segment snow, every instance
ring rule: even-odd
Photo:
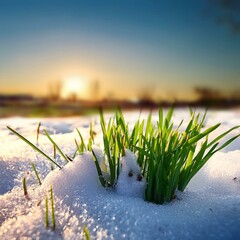
[[[97,134],[96,144],[100,144],[100,147],[94,146],[94,150],[103,167],[104,163],[102,148],[99,121],[98,116],[88,117],[60,118],[56,119],[37,119],[15,118],[0,119],[0,210],[0,239],[84,239],[83,227],[87,225],[92,239],[231,239],[238,239],[240,232],[240,137],[229,146],[213,156],[209,161],[192,180],[184,193],[177,192],[177,198],[169,204],[159,205],[146,202],[142,197],[146,180],[143,178],[138,182],[139,168],[136,164],[135,157],[130,151],[126,149],[126,156],[121,159],[122,167],[118,182],[115,189],[103,189],[99,183],[97,174],[91,153],[87,152],[79,156],[62,168],[51,171],[51,164],[14,135],[6,129],[6,125],[13,127],[30,140],[36,143],[36,129],[40,120],[42,124],[39,145],[49,155],[53,156],[53,148],[48,139],[43,134],[43,128],[47,129],[53,138],[67,155],[72,156],[75,150],[74,138],[79,139],[75,127],[80,130],[87,142],[90,120],[95,122],[94,130]],[[206,127],[221,122],[221,127],[216,131],[217,135],[229,128],[239,124],[240,111],[236,109],[227,111],[210,111],[206,120]],[[45,198],[51,185],[53,188],[56,212],[56,230],[45,229]],[[177,126],[182,119],[189,119],[188,109],[177,109],[174,114],[173,119]],[[139,112],[127,112],[126,115],[130,125],[133,125],[139,115]],[[31,168],[30,162],[34,162],[42,181],[42,186],[38,186],[37,180]],[[22,181],[26,177],[30,201],[23,194]],[[66,163],[57,155],[57,162],[62,166]],[[239,128],[233,132],[232,136],[240,133]],[[140,118],[147,118],[147,113],[143,112]],[[153,120],[157,121],[157,113],[153,113]]]
[[[119,176],[116,188],[116,192],[119,194],[126,196],[137,197],[144,198],[144,192],[146,185],[146,180],[141,176],[140,171],[140,167],[138,166],[136,157],[130,150],[126,149],[125,152],[125,156],[121,158],[121,164],[122,168]]]
[[[93,159],[91,152],[87,152],[80,155],[78,155],[73,161],[68,163],[64,168],[60,169],[55,169],[55,171],[51,171],[44,180],[43,185],[42,183],[41,189],[48,189],[52,186],[56,195],[60,196],[70,195],[81,188],[81,192],[88,192],[89,185],[91,187],[91,191],[98,191],[101,187],[98,181],[98,177],[95,165]]]

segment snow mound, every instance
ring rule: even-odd
[[[73,161],[69,163],[61,169],[56,169],[48,174],[49,175],[45,178],[41,187],[42,190],[47,190],[52,186],[55,194],[59,197],[63,197],[67,195],[71,195],[75,192],[80,190],[83,191],[87,191],[89,190],[93,192],[97,191],[101,188],[98,177],[96,169],[92,155],[90,152],[86,152],[81,155],[76,156]]]
[[[120,174],[119,175],[117,184],[116,188],[116,192],[119,194],[132,197],[137,197],[144,198],[144,193],[146,185],[146,181],[141,175],[140,171],[140,167],[138,166],[136,157],[130,150],[126,149],[125,152],[125,156],[121,158],[121,165],[122,165]]]

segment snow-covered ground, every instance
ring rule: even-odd
[[[99,116],[83,117],[48,119],[7,118],[0,121],[0,239],[84,239],[83,226],[87,226],[92,239],[225,239],[238,239],[240,235],[240,138],[214,156],[192,180],[184,193],[178,192],[175,200],[169,204],[157,205],[146,202],[141,197],[145,182],[143,180],[140,186],[133,182],[125,182],[124,177],[124,172],[120,175],[118,185],[115,191],[104,189],[99,184],[96,170],[90,153],[86,153],[70,162],[61,170],[56,169],[52,172],[50,163],[11,133],[5,126],[10,126],[35,143],[37,126],[40,120],[42,122],[41,130],[46,129],[67,155],[71,156],[75,150],[74,138],[78,139],[76,128],[80,130],[87,141],[89,133],[89,124],[91,120],[94,124],[94,129],[97,133],[97,143],[101,144],[101,138],[99,120]],[[228,111],[210,111],[207,116],[206,127],[218,123],[222,123],[215,135],[219,134],[227,129],[240,124],[240,110],[230,110]],[[56,212],[56,230],[45,229],[45,204],[44,200],[50,186],[53,188]],[[39,138],[39,147],[49,154],[53,156],[53,146],[42,133]],[[182,119],[189,120],[189,113],[187,109],[176,109],[173,119],[177,126]],[[125,115],[131,126],[139,116],[139,112],[129,112]],[[39,187],[30,162],[35,164],[43,184]],[[22,181],[26,176],[29,199],[24,196],[23,192]],[[123,169],[128,167],[127,159],[122,159]],[[240,133],[240,128],[231,133],[229,137]],[[58,155],[58,162],[64,166],[64,162]],[[148,113],[142,113],[142,118],[146,117]],[[157,120],[157,113],[152,119]],[[129,152],[129,158],[133,158]]]

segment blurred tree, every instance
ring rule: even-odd
[[[218,90],[205,87],[197,87],[196,86],[195,91],[198,96],[200,100],[212,100],[219,99],[223,98],[222,93]]]
[[[137,97],[140,104],[140,105],[148,107],[146,106],[154,106],[156,104],[154,100],[155,93],[155,89],[153,85],[148,86],[142,87],[138,93]]]
[[[91,85],[92,85],[90,89],[91,89],[92,100],[96,101],[99,100],[100,90],[100,81],[97,79],[95,79],[93,80]]]
[[[57,81],[50,82],[48,87],[49,87],[48,91],[49,93],[48,95],[50,100],[52,100],[57,101],[61,99],[62,83],[62,81],[61,80],[57,80]]]

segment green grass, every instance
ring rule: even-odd
[[[103,175],[96,156],[93,150],[92,151],[95,162],[96,167],[99,175],[99,179],[101,184],[106,187],[113,187],[116,185],[117,181],[120,171],[120,158],[124,153],[124,148],[123,144],[125,139],[123,134],[122,133],[122,127],[126,127],[125,123],[123,123],[122,124],[120,115],[117,115],[115,121],[111,118],[106,126],[104,117],[102,111],[100,113],[100,123],[103,136],[104,150],[108,164],[109,168],[109,179],[103,179]],[[127,129],[123,129],[125,130],[128,134]]]
[[[39,122],[37,129],[36,143],[37,146],[38,144],[40,132],[41,122]]]
[[[50,188],[50,200],[51,214],[52,230],[55,230],[56,229],[56,225],[55,210],[54,199],[52,185]],[[48,195],[46,195],[45,200],[45,224],[46,228],[49,228],[50,224],[49,217],[49,199]]]
[[[184,131],[180,132],[179,129],[183,122],[180,123],[176,129],[173,128],[172,117],[174,109],[170,108],[165,117],[162,109],[159,109],[157,125],[153,125],[152,120],[152,115],[150,112],[146,121],[138,119],[135,124],[132,131],[130,131],[122,113],[119,109],[116,113],[114,119],[109,119],[108,123],[106,123],[102,112],[100,112],[100,122],[103,136],[104,150],[109,168],[109,180],[104,178],[96,156],[93,154],[100,182],[105,187],[114,187],[117,182],[118,176],[120,172],[120,157],[124,155],[124,151],[127,147],[136,154],[138,163],[141,168],[142,174],[147,179],[147,186],[145,192],[145,200],[151,202],[158,204],[169,202],[174,199],[176,190],[184,191],[189,182],[195,175],[213,155],[234,141],[239,135],[234,136],[219,147],[219,140],[240,126],[236,126],[218,136],[210,142],[208,140],[210,134],[218,128],[220,124],[212,126],[203,131],[202,130],[206,114],[201,118],[200,115],[190,110],[191,118]]]
[[[66,162],[67,164],[69,161],[67,157],[62,151],[58,145],[56,143],[50,136],[48,132],[45,130],[44,131],[47,137],[53,145],[54,147],[54,158],[56,155],[56,151],[55,153],[56,149],[62,157]]]
[[[75,139],[74,139],[76,147],[76,150],[74,154],[73,155],[73,159],[77,154],[78,153],[81,155],[85,150],[86,152],[87,148],[84,142],[83,136],[82,135],[78,129],[76,129],[78,134],[80,138],[80,143],[77,143],[79,142]]]
[[[23,180],[23,184],[24,196],[27,197],[25,198],[29,200],[29,195],[28,194],[26,181],[26,177],[24,177]]]
[[[42,150],[32,143],[19,133],[10,127],[8,125],[7,128],[21,139],[26,143],[32,148],[39,153],[49,160],[49,161],[55,165],[60,169],[61,169],[61,166],[45,153]]]
[[[53,194],[53,190],[51,185],[50,191],[50,195],[51,205],[51,211],[52,215],[51,213],[52,219],[52,228],[54,231],[56,227],[55,212],[54,199]]]
[[[73,157],[86,151],[91,151],[98,175],[100,184],[104,187],[114,188],[116,186],[121,169],[120,158],[125,155],[125,149],[129,149],[136,155],[138,163],[141,169],[141,174],[147,181],[145,192],[145,200],[159,204],[172,201],[175,197],[176,190],[184,191],[190,181],[212,156],[235,140],[239,135],[234,136],[227,141],[220,145],[219,141],[224,137],[240,126],[237,126],[230,129],[209,141],[209,135],[218,128],[221,124],[216,124],[204,130],[203,127],[207,112],[202,117],[190,109],[191,118],[183,131],[179,130],[183,122],[182,120],[175,129],[172,120],[174,109],[170,108],[164,117],[163,109],[159,109],[157,122],[154,126],[152,119],[152,113],[150,113],[146,119],[141,120],[139,116],[131,131],[120,109],[116,111],[115,116],[106,122],[102,110],[100,113],[100,122],[103,139],[105,157],[107,168],[107,173],[103,171],[92,147],[94,143],[95,133],[92,124],[90,124],[89,137],[88,144],[86,145],[82,135],[78,129],[77,130],[80,140],[79,142],[75,139],[76,150]],[[8,129],[55,165],[61,169],[61,166],[57,164],[55,160],[50,157],[16,131],[8,127]],[[67,163],[73,159],[65,155],[45,129],[46,136],[54,146],[54,151],[57,151]],[[40,179],[34,166],[32,166],[40,185]]]
[[[86,240],[90,240],[90,234],[88,229],[85,225],[84,227],[83,231],[84,229],[84,235],[85,233]]]
[[[34,172],[36,176],[37,180],[40,186],[42,184],[38,173],[36,169],[35,165],[32,161],[31,164],[31,165]]]
[[[49,211],[48,200],[48,196],[46,196],[45,201],[45,225],[47,229],[49,226]]]

